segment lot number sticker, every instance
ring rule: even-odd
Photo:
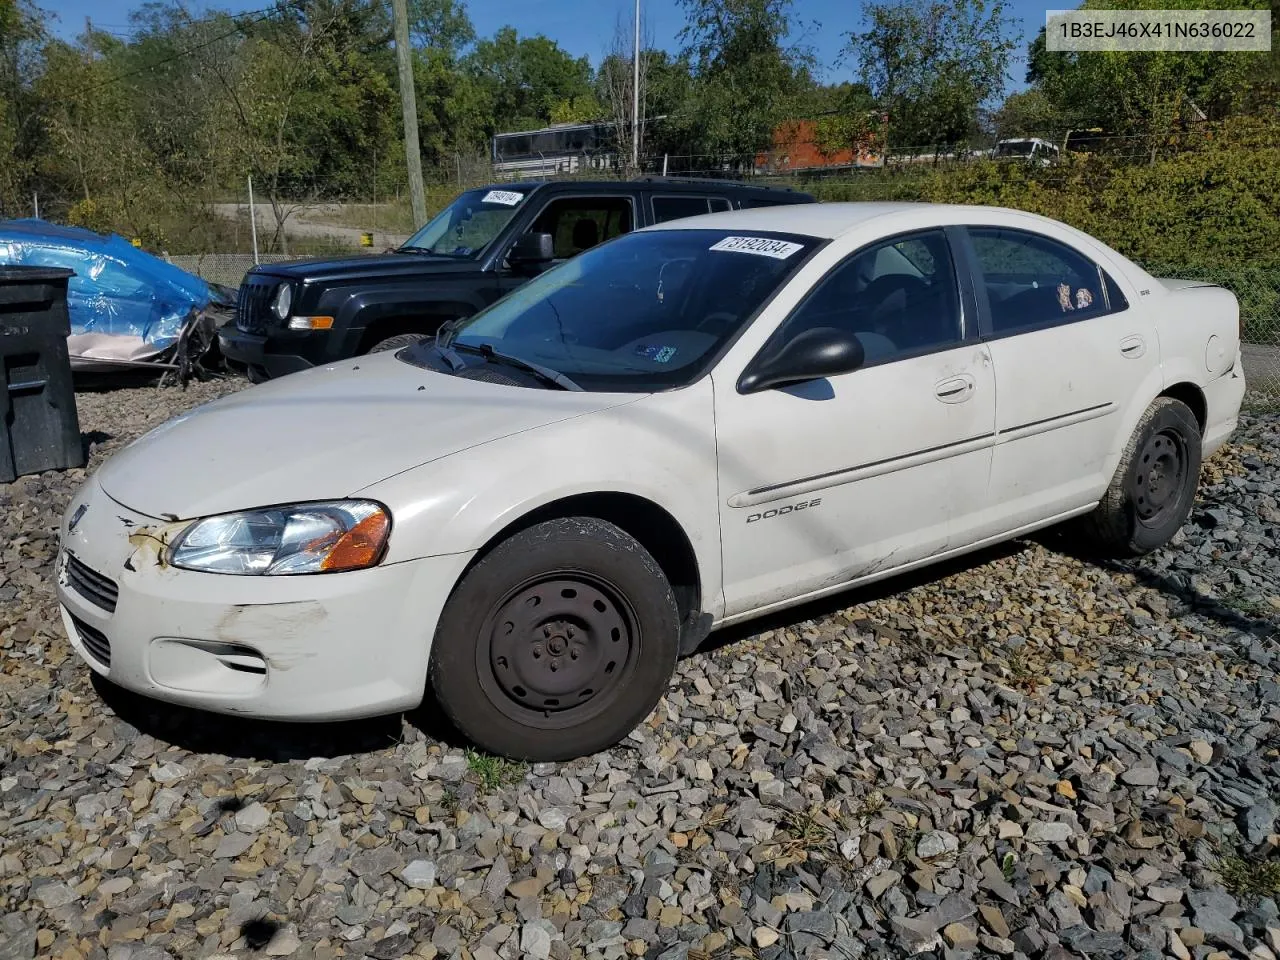
[[[765,238],[753,237],[730,236],[719,241],[708,249],[715,251],[723,251],[740,252],[766,256],[777,259],[786,259],[803,248],[801,244]]]
[[[520,192],[496,190],[491,190],[482,198],[482,202],[487,203],[496,203],[504,205],[513,206],[517,205],[524,199],[524,194]]]

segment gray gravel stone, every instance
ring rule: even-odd
[[[1072,558],[1050,536],[877,590],[749,627],[681,662],[659,707],[617,748],[570,763],[495,766],[411,716],[295,729],[186,712],[113,694],[69,650],[52,586],[59,515],[85,471],[47,472],[0,489],[0,960],[33,957],[38,929],[50,958],[90,941],[83,960],[219,959],[242,953],[241,924],[266,917],[280,926],[263,951],[304,960],[468,954],[477,960],[624,960],[640,947],[647,960],[730,956],[753,948],[761,960],[903,956],[919,949],[950,960],[981,954],[1037,959],[1179,956],[1170,927],[1190,959],[1280,952],[1280,920],[1273,900],[1237,901],[1221,887],[1220,858],[1265,856],[1280,791],[1280,686],[1275,679],[1280,602],[1280,416],[1245,416],[1236,439],[1204,466],[1200,500],[1173,544],[1142,559],[1104,566]],[[246,385],[231,381],[173,389],[127,388],[77,394],[83,429],[97,437],[90,465],[180,410]],[[758,930],[778,939],[756,949]]]

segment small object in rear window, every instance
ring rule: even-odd
[[[1058,301],[1063,312],[1072,311],[1074,308],[1071,302],[1071,288],[1069,284],[1065,283],[1060,283],[1057,288]]]
[[[729,236],[722,239],[708,249],[715,251],[725,251],[749,253],[779,259],[786,259],[803,248],[802,244],[760,237]]]
[[[1093,296],[1090,290],[1082,287],[1076,291],[1076,307],[1079,309],[1084,309],[1090,306],[1093,301]]]
[[[491,190],[486,193],[482,199],[483,203],[496,203],[509,206],[514,206],[519,204],[524,198],[524,193],[513,191]]]

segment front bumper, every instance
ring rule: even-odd
[[[327,720],[379,715],[412,708],[422,701],[434,628],[448,594],[469,558],[466,554],[434,557],[339,574],[274,577],[214,575],[176,569],[162,562],[162,543],[182,527],[139,514],[111,500],[91,478],[68,507],[67,517],[88,506],[71,532],[64,521],[57,567],[57,593],[70,643],[91,668],[121,687],[161,700],[216,712],[272,719]]]
[[[313,334],[301,334],[301,338],[277,341],[265,335],[253,334],[239,330],[234,324],[225,325],[219,332],[219,347],[224,357],[233,362],[245,366],[255,379],[269,379],[304,370],[324,362],[321,358],[324,349],[318,349]]]

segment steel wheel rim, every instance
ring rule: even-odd
[[[1134,482],[1134,505],[1138,521],[1146,527],[1160,527],[1169,521],[1176,512],[1182,500],[1188,466],[1186,442],[1179,433],[1173,430],[1163,430],[1148,437],[1137,458]]]
[[[558,729],[583,723],[608,709],[635,670],[641,639],[638,617],[623,593],[607,580],[579,570],[560,570],[534,577],[512,588],[491,609],[482,626],[476,652],[476,665],[482,689],[499,710],[512,719],[537,728]]]

